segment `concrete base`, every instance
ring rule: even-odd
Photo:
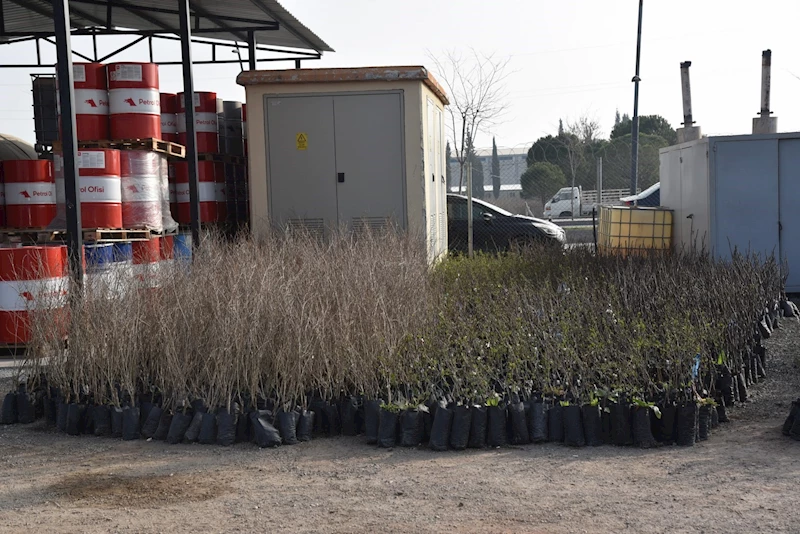
[[[777,133],[777,117],[757,117],[753,119],[753,127],[752,134],[770,134]]]
[[[677,134],[678,144],[683,143],[691,141],[698,140],[702,137],[701,130],[700,126],[693,126],[689,127],[685,127],[676,129]]]

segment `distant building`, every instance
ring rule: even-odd
[[[527,168],[526,158],[529,146],[508,149],[504,148],[498,148],[498,157],[500,165],[500,177],[501,185],[520,185],[520,178]],[[484,149],[476,149],[476,155],[481,161],[484,173],[484,186],[492,186],[491,170],[492,148],[486,148]],[[458,161],[455,157],[451,157],[450,161],[451,173],[453,184],[457,191],[459,180],[459,165]],[[493,188],[489,187],[486,192],[491,192]]]
[[[512,199],[521,198],[522,188],[520,184],[501,184],[499,199]],[[493,198],[493,185],[484,185],[484,200],[491,202]],[[459,193],[458,184],[450,188],[450,193]],[[466,187],[462,188],[461,194],[466,195]]]

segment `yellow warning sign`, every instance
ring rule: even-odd
[[[307,150],[308,146],[308,141],[307,134],[302,132],[296,134],[296,144],[297,150]]]

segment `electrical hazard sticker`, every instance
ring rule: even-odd
[[[308,146],[308,138],[306,133],[297,133],[296,136],[296,146],[297,150],[307,150]]]

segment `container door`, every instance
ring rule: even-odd
[[[788,264],[788,279],[786,285],[786,291],[790,293],[800,292],[800,209],[797,204],[800,200],[800,139],[787,139],[780,141],[780,221],[781,225],[780,238],[781,257]]]
[[[742,252],[750,251],[765,257],[773,254],[779,255],[779,247],[778,140],[748,140],[744,141],[720,141],[715,144],[715,174],[712,188],[715,193],[713,222],[713,243],[715,256],[726,259],[731,258],[731,251],[735,248]]]
[[[336,142],[335,155],[337,179],[336,190],[339,223],[351,227],[357,231],[368,227],[377,230],[393,225],[404,228],[406,223],[405,215],[403,130],[401,94],[396,93],[341,95],[333,97]]]
[[[301,228],[313,233],[321,233],[337,226],[336,181],[336,155],[335,151],[333,101],[332,97],[318,96],[297,97],[265,97],[265,113],[267,122],[270,213],[273,223],[282,228]]]

